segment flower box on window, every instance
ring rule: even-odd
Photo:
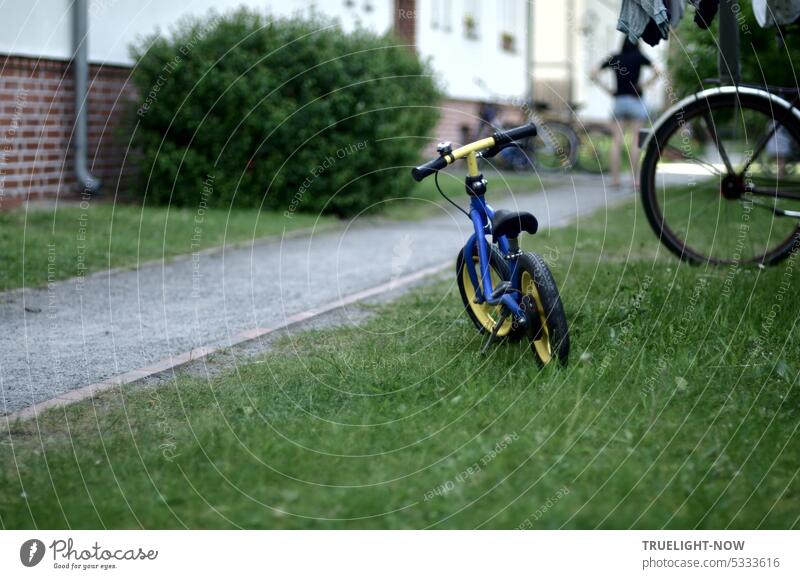
[[[513,34],[505,32],[501,34],[501,46],[504,51],[509,52],[516,52],[516,38]]]
[[[467,38],[472,39],[478,39],[478,32],[477,23],[474,17],[470,15],[466,15],[464,19],[464,33]]]

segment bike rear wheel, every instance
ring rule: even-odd
[[[559,121],[547,121],[537,126],[537,135],[531,140],[530,147],[534,164],[537,169],[548,172],[552,172],[568,170],[575,165],[578,152],[578,136],[570,125]]]
[[[577,157],[577,165],[580,170],[591,173],[598,174],[606,173],[610,171],[610,157],[613,140],[613,136],[610,128],[606,125],[593,124],[586,126],[581,136],[579,149]]]
[[[641,167],[641,192],[644,210],[651,225],[663,244],[683,260],[700,264],[773,264],[787,257],[796,246],[800,227],[796,218],[779,214],[780,211],[800,211],[800,171],[786,170],[789,150],[800,150],[800,124],[791,111],[777,105],[766,95],[732,92],[703,95],[678,109],[660,125],[648,144]],[[774,142],[779,131],[784,143]]]

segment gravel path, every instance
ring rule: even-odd
[[[103,272],[86,277],[81,287],[73,280],[34,290],[15,290],[0,295],[0,413],[4,414],[203,345],[225,345],[232,334],[256,327],[274,327],[290,316],[427,267],[453,259],[470,233],[470,222],[454,210],[431,219],[415,222],[356,220],[341,231],[314,236],[258,242],[249,247],[187,257],[167,264],[151,264],[132,271]],[[603,189],[599,179],[573,178],[537,194],[519,195],[502,203],[503,208],[532,211],[539,219],[541,227],[557,227],[607,204],[614,204],[631,193]]]

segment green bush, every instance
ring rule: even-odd
[[[427,66],[397,40],[363,31],[347,34],[327,20],[278,19],[243,9],[231,13],[184,21],[169,37],[156,34],[131,49],[136,62],[132,78],[139,92],[133,147],[142,153],[140,195],[161,204],[264,207],[284,211],[321,212],[348,216],[383,199],[400,194],[410,185],[407,167],[419,160],[419,150],[438,119],[437,105],[440,94]]]

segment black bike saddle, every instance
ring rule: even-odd
[[[538,221],[531,213],[525,212],[518,212],[503,210],[497,210],[492,219],[492,234],[495,242],[500,236],[505,236],[512,239],[517,237],[523,231],[534,235],[538,229]]]

